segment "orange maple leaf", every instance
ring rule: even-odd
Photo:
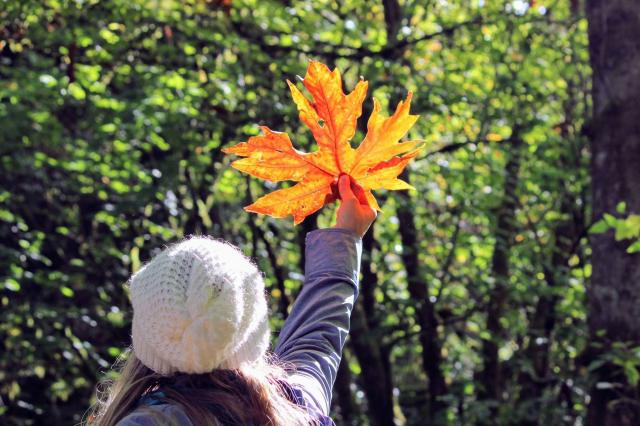
[[[337,198],[336,182],[341,174],[347,174],[355,184],[361,200],[376,209],[380,209],[371,191],[382,188],[392,190],[408,189],[413,187],[397,177],[418,152],[421,141],[399,142],[417,120],[418,116],[409,114],[412,93],[399,103],[394,114],[390,117],[381,116],[379,102],[374,98],[374,107],[367,125],[367,134],[356,150],[351,147],[350,142],[356,131],[357,121],[362,112],[362,105],[367,92],[368,82],[360,80],[354,90],[347,95],[343,92],[340,72],[336,68],[332,73],[327,66],[319,62],[311,61],[302,82],[313,98],[313,103],[308,100],[293,83],[287,81],[301,120],[311,131],[318,145],[318,151],[305,153],[295,149],[286,133],[273,131],[265,126],[261,126],[262,133],[232,147],[223,149],[224,153],[245,157],[231,163],[234,168],[259,178],[275,182],[287,180],[296,181],[296,185],[269,193],[244,209],[248,211],[281,218],[292,214],[296,225],[306,217]]]

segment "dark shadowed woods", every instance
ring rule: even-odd
[[[384,210],[366,238],[361,290],[335,388],[332,415],[338,425],[633,425],[640,419],[640,3],[633,0],[499,0],[265,1],[30,0],[0,2],[0,341],[0,424],[74,424],[95,399],[94,386],[128,345],[131,316],[126,279],[163,246],[191,234],[210,234],[238,244],[265,271],[276,335],[299,289],[304,261],[303,243],[306,232],[331,223],[333,211],[329,207],[298,225],[244,212],[241,208],[276,186],[235,172],[221,150],[258,133],[258,124],[289,133],[297,149],[313,150],[313,137],[300,122],[285,81],[304,74],[309,58],[340,68],[349,91],[362,75],[387,112],[410,90],[415,93],[411,111],[422,116],[407,137],[424,140],[427,147],[403,174],[416,191],[376,192]],[[355,142],[362,140],[373,102],[367,97]]]

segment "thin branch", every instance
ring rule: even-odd
[[[288,315],[288,308],[290,304],[288,296],[286,295],[284,282],[285,276],[283,268],[278,264],[274,249],[265,237],[263,232],[258,232],[258,236],[262,241],[264,245],[276,279],[276,283],[277,287],[280,292],[280,296],[278,300],[278,308],[284,319],[286,319]]]
[[[246,22],[232,21],[232,26],[236,30],[237,34],[257,44],[264,50],[269,51],[294,52],[304,54],[308,56],[320,56],[334,60],[339,58],[352,59],[361,59],[369,57],[387,57],[391,55],[397,56],[397,51],[402,50],[419,43],[428,40],[444,35],[450,35],[459,29],[471,25],[476,25],[483,22],[481,17],[477,17],[471,20],[449,26],[435,32],[427,34],[415,39],[405,39],[379,50],[374,50],[368,47],[356,47],[344,45],[330,44],[324,44],[325,48],[301,48],[295,45],[288,46],[284,46],[277,44],[271,44],[265,41],[262,30],[259,35],[252,34],[245,28],[250,25]],[[274,33],[270,36],[278,37],[283,34]],[[341,51],[345,53],[338,53]]]
[[[468,141],[463,142],[448,144],[441,147],[424,155],[422,158],[428,158],[434,155],[443,153],[447,153],[455,151],[469,145],[473,144],[477,145],[482,144],[501,144],[506,142],[510,142],[512,141],[511,137],[500,141],[491,141],[484,139],[466,140]]]

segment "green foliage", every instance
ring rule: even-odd
[[[95,397],[94,386],[130,342],[131,313],[126,284],[128,277],[165,245],[193,233],[207,233],[237,243],[266,273],[275,331],[282,325],[283,311],[297,293],[302,275],[304,235],[313,222],[300,227],[243,212],[242,207],[274,187],[232,171],[220,150],[257,133],[259,123],[288,132],[297,147],[308,151],[313,138],[300,124],[284,80],[303,74],[309,58],[340,67],[350,90],[361,75],[371,82],[370,90],[387,109],[412,89],[419,120],[409,137],[425,139],[431,148],[410,167],[408,177],[417,190],[407,196],[387,193],[367,256],[370,271],[361,288],[372,290],[367,333],[355,335],[378,348],[389,361],[396,419],[423,425],[430,397],[422,361],[420,306],[408,287],[406,254],[414,249],[419,259],[418,279],[435,309],[434,337],[442,344],[442,369],[447,387],[440,424],[524,424],[534,418],[546,424],[579,424],[584,418],[590,371],[579,360],[587,342],[584,286],[590,275],[589,252],[583,233],[590,210],[587,184],[588,156],[582,129],[590,112],[586,21],[565,2],[538,1],[534,8],[521,1],[426,2],[400,1],[400,17],[393,20],[394,1],[238,1],[54,0],[3,1],[0,16],[0,298],[1,309],[0,410],[5,424],[68,424],[78,421]],[[357,350],[346,346],[350,388],[337,388],[333,411],[339,424],[371,424],[367,383]],[[487,398],[478,375],[484,367],[486,342],[496,342],[503,375],[500,399]],[[637,238],[637,215],[605,219],[619,238]],[[400,210],[408,204],[416,231],[416,247],[402,246]],[[495,335],[487,328],[489,304],[504,283],[499,321],[504,331]],[[623,366],[630,382],[637,381],[637,365],[625,351],[610,360]],[[495,254],[501,241],[506,241],[507,280],[496,274]],[[515,187],[507,192],[510,159],[520,158]],[[331,210],[316,218],[320,226],[331,225]],[[500,216],[512,225],[512,232],[499,228]],[[353,412],[347,413],[345,399],[353,400]]]
[[[589,232],[594,234],[605,232],[611,229],[615,231],[615,241],[631,240],[631,242],[627,249],[629,254],[640,252],[640,215],[636,214],[630,214],[626,217],[618,218],[606,212],[602,218],[590,227]],[[616,207],[616,212],[621,215],[625,214],[626,206],[626,202],[620,202]]]
[[[640,381],[640,347],[630,344],[622,342],[613,342],[611,350],[602,354],[589,364],[589,371],[595,371],[608,363],[621,369],[627,381],[631,386],[636,387]],[[602,389],[611,389],[620,386],[618,383],[602,382],[597,382],[595,388]]]

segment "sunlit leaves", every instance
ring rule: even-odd
[[[447,356],[442,365],[451,388],[445,399],[457,401],[449,422],[481,423],[491,402],[479,400],[474,374],[480,364],[479,338],[487,336],[484,311],[493,280],[490,274],[495,236],[495,211],[504,190],[504,172],[515,124],[530,126],[523,136],[526,147],[518,186],[508,308],[502,320],[507,330],[509,367],[516,374],[530,365],[526,355],[527,331],[537,300],[550,293],[559,299],[548,362],[555,380],[547,381],[537,414],[544,424],[583,423],[586,373],[574,363],[585,345],[585,285],[591,273],[586,237],[576,242],[567,269],[559,272],[560,286],[549,290],[543,270],[550,263],[557,225],[567,218],[559,210],[562,202],[576,197],[575,212],[590,211],[586,174],[589,169],[580,126],[588,115],[586,20],[568,14],[569,2],[557,2],[546,16],[536,7],[516,15],[512,1],[400,1],[403,17],[397,36],[398,48],[389,49],[383,2],[317,0],[293,2],[233,1],[229,16],[210,1],[163,1],[146,8],[139,1],[93,0],[81,2],[4,1],[0,14],[7,24],[0,43],[1,188],[0,193],[0,301],[4,316],[0,330],[5,344],[0,392],[14,424],[47,423],[49,413],[59,412],[65,424],[76,424],[94,394],[93,385],[129,344],[126,279],[159,248],[188,234],[203,233],[232,240],[257,261],[267,278],[274,313],[282,296],[294,297],[301,283],[302,228],[237,212],[261,192],[294,188],[286,183],[264,183],[230,169],[219,149],[259,133],[258,124],[287,133],[295,150],[317,152],[313,133],[300,121],[286,84],[312,56],[339,68],[345,89],[362,88],[361,75],[369,81],[369,93],[352,140],[354,148],[364,140],[375,97],[380,101],[379,119],[413,91],[412,112],[422,117],[411,130],[430,147],[409,166],[411,205],[421,266],[420,278],[429,283]],[[409,298],[403,252],[397,209],[403,199],[383,190],[375,195],[385,202],[375,228],[375,244],[364,252],[375,275],[373,327],[367,337],[388,347],[397,409],[409,424],[424,424],[423,400],[428,382],[421,372],[420,326],[413,320],[418,304]],[[516,405],[518,386],[506,388],[512,398],[500,407],[501,423],[518,423],[522,409]],[[353,380],[351,387],[361,396],[363,367],[353,352],[347,352]],[[280,289],[261,235],[270,243],[285,286]],[[558,402],[565,389],[571,390],[573,404],[570,410]],[[630,381],[634,373],[628,357],[619,358]],[[318,215],[319,226],[330,226],[329,210]],[[608,213],[623,221],[631,212]],[[310,95],[301,83],[295,83],[303,97]],[[632,229],[624,226],[618,236],[629,235]],[[353,424],[367,424],[366,413]],[[75,349],[92,354],[84,359]]]

